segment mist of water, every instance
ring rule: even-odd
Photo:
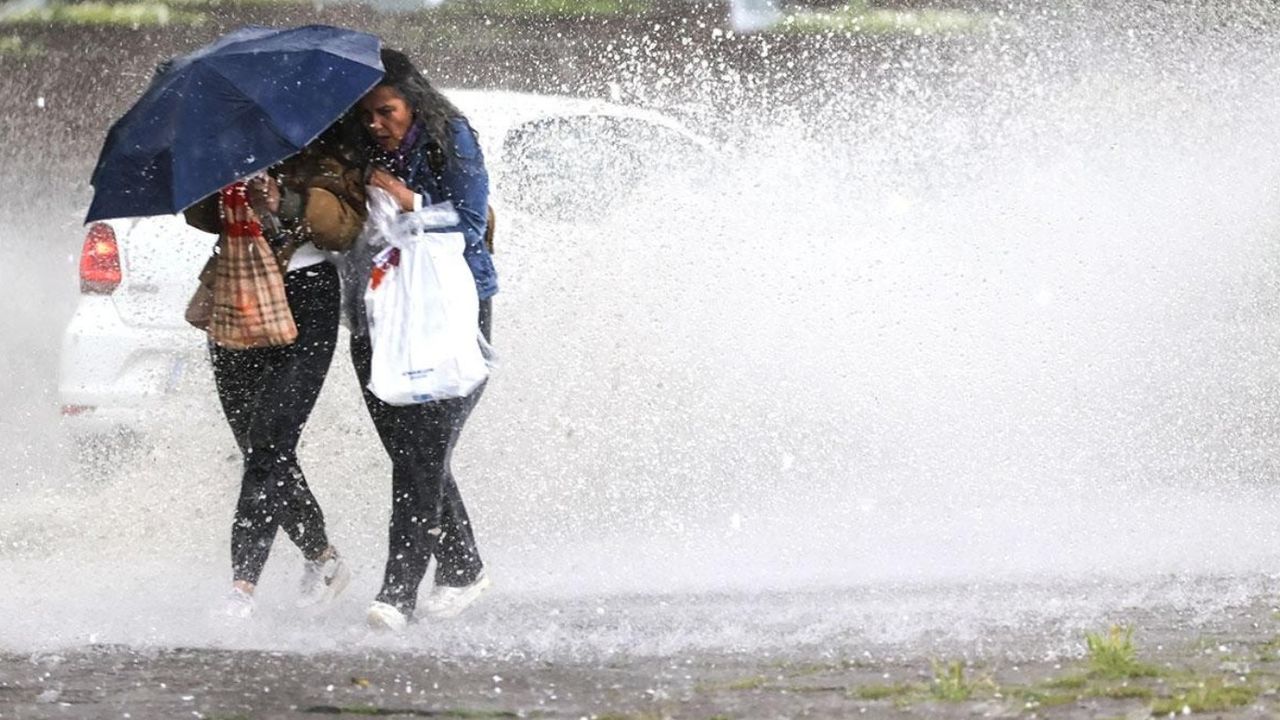
[[[1280,500],[1276,500],[1278,292],[1280,69],[1274,40],[1255,30],[1260,12],[1136,6],[1103,15],[998,23],[961,52],[920,49],[883,68],[830,61],[825,93],[807,93],[794,103],[753,102],[741,79],[710,65],[680,81],[619,72],[636,96],[677,99],[729,148],[712,171],[654,179],[617,209],[583,224],[512,215],[500,231],[498,261],[505,285],[494,306],[501,365],[454,461],[499,591],[475,621],[411,643],[538,652],[573,649],[770,646],[795,640],[909,639],[974,622],[1047,622],[1065,605],[1082,619],[1131,602],[1217,603],[1261,591],[1280,568]],[[238,469],[206,379],[191,378],[184,406],[157,421],[147,452],[105,485],[65,487],[46,463],[14,465],[25,490],[0,510],[7,591],[0,595],[1,646],[57,641],[229,642],[196,612],[220,592]],[[359,569],[346,620],[375,589],[383,556],[389,472],[344,360],[336,362],[300,454],[339,544]],[[266,603],[284,629],[254,629],[247,644],[329,647],[353,638],[316,631]],[[937,601],[891,588],[1009,583],[1008,603]],[[298,558],[281,539],[262,594],[288,598]],[[755,627],[732,619],[745,605],[722,597],[761,593],[827,593],[758,603],[770,615]],[[10,456],[30,457],[49,440],[15,431],[6,441]],[[1166,593],[1170,576],[1240,578],[1178,593]],[[1068,588],[1106,579],[1136,587],[1078,598]],[[898,613],[904,596],[922,604],[904,621]],[[5,395],[11,418],[32,410]],[[20,316],[9,327],[43,327]]]

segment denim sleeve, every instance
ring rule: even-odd
[[[483,155],[474,131],[464,118],[450,119],[450,129],[453,136],[454,148],[452,157],[448,158],[441,176],[441,190],[445,199],[452,202],[459,217],[459,226],[453,230],[462,230],[469,248],[481,243],[486,229],[489,183]]]

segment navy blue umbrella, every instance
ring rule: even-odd
[[[138,102],[110,128],[91,181],[95,193],[85,222],[103,219],[177,213],[226,185],[279,162],[302,149],[358,101],[384,75],[377,36],[329,26],[315,25],[287,29],[243,27],[188,55],[177,58],[158,72]]]

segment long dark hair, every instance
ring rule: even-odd
[[[403,96],[414,113],[415,120],[423,125],[425,134],[430,141],[431,165],[438,172],[454,154],[454,142],[449,126],[449,120],[466,117],[444,95],[434,88],[406,55],[400,51],[385,48],[380,52],[385,74],[379,85],[392,87]]]

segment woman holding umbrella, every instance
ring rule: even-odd
[[[468,396],[403,406],[386,404],[369,390],[372,350],[364,318],[363,297],[357,291],[347,304],[352,314],[351,354],[369,412],[392,463],[393,506],[389,532],[389,549],[382,587],[368,611],[367,622],[374,628],[401,631],[414,614],[420,584],[433,555],[437,561],[433,589],[426,603],[429,613],[441,617],[455,616],[478,598],[490,585],[478,552],[471,524],[451,469],[451,456],[467,418],[483,393],[483,383]],[[386,75],[357,105],[370,141],[369,185],[385,190],[396,199],[403,213],[449,201],[460,219],[456,229],[466,238],[464,256],[471,270],[479,296],[478,325],[487,340],[491,329],[491,298],[498,290],[496,271],[483,241],[487,224],[488,178],[477,136],[462,113],[434,89],[403,53],[383,48],[381,55]],[[349,263],[351,289],[365,288],[371,270],[367,263]]]
[[[339,277],[330,253],[350,248],[366,219],[362,172],[343,136],[344,123],[339,122],[304,150],[248,182],[248,198],[284,272],[284,287],[298,336],[292,344],[235,350],[210,342],[215,381],[223,410],[243,456],[243,475],[231,538],[233,585],[225,608],[228,615],[247,617],[253,612],[253,594],[278,528],[282,528],[306,557],[298,608],[317,606],[336,597],[347,586],[351,574],[326,534],[324,517],[298,463],[296,449],[300,435],[320,392],[336,346],[341,296]],[[186,210],[187,223],[213,234],[224,231],[223,210],[216,195]]]
[[[339,281],[325,251],[347,247],[360,231],[366,213],[362,169],[351,161],[337,121],[383,77],[379,38],[367,33],[320,24],[291,28],[243,27],[163,65],[139,99],[109,130],[92,177],[95,194],[85,221],[186,212],[191,225],[222,235],[212,302],[192,303],[187,318],[220,340],[212,349],[215,377],[223,408],[246,461],[232,535],[233,588],[228,611],[239,616],[252,613],[252,595],[278,527],[285,529],[307,558],[301,605],[319,604],[343,590],[349,574],[326,536],[323,516],[297,465],[295,448],[325,376],[335,346],[340,302]],[[250,329],[269,331],[262,346],[246,340]],[[240,179],[259,175],[264,168],[275,168],[245,188]],[[263,248],[267,234],[275,247]]]

